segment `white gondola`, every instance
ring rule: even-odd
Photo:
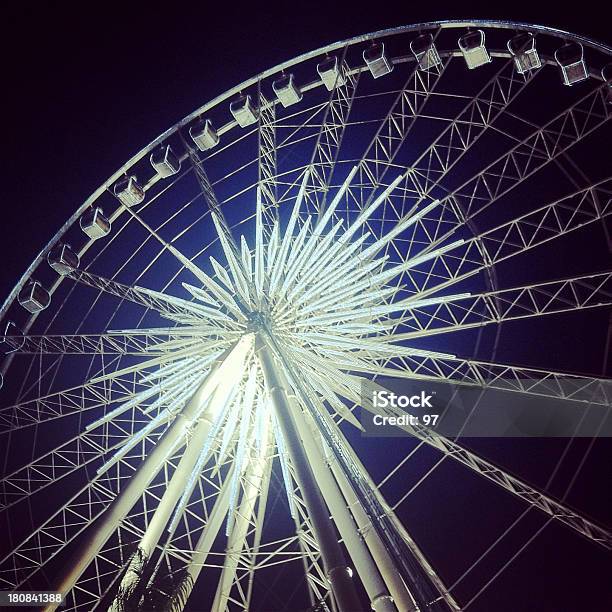
[[[216,131],[213,127],[211,121],[207,119],[208,120],[200,120],[189,129],[190,136],[200,151],[206,151],[216,146],[219,142],[219,137]]]
[[[334,56],[324,60],[317,65],[317,71],[323,83],[328,91],[332,91],[336,87],[344,85],[346,81],[338,63],[338,58]]]
[[[0,341],[0,350],[6,354],[18,351],[25,345],[25,337],[22,330],[18,328],[16,324],[12,321],[8,321],[4,331],[4,337],[11,337],[11,341],[7,343],[4,339]]]
[[[612,104],[612,63],[609,63],[602,69],[601,74],[604,81],[607,85],[606,92],[608,103]]]
[[[293,73],[286,76],[282,76],[273,82],[272,87],[278,99],[285,108],[297,103],[302,100],[303,95],[299,88],[295,83]]]
[[[376,79],[390,73],[393,69],[393,64],[388,59],[384,52],[384,43],[375,43],[363,52],[363,57],[373,77]]]
[[[513,57],[518,74],[522,74],[541,67],[541,61],[535,46],[535,37],[530,33],[519,33],[507,42],[508,49]]]
[[[129,207],[137,205],[144,201],[145,196],[145,192],[142,186],[138,182],[136,176],[132,175],[130,176],[126,176],[119,180],[114,186],[113,190],[114,194],[119,200],[123,204],[127,207]]]
[[[583,48],[581,44],[575,42],[571,42],[564,45],[555,51],[554,57],[561,69],[564,84],[570,86],[588,78],[588,71],[584,59]]]
[[[50,302],[50,293],[37,281],[30,281],[22,290],[18,298],[20,305],[32,314],[35,314],[47,308]]]
[[[433,36],[430,34],[423,34],[410,41],[410,49],[417,61],[421,70],[428,70],[440,65],[442,61],[433,40]]]
[[[47,261],[51,268],[61,275],[67,275],[79,267],[79,256],[73,251],[69,245],[60,243],[49,252],[47,256]]]
[[[469,69],[474,69],[491,62],[491,58],[485,46],[485,33],[481,30],[477,30],[468,32],[459,38],[458,44]]]
[[[250,95],[244,95],[230,103],[230,111],[240,127],[247,127],[257,122],[258,115],[257,110],[253,105]]]
[[[176,174],[180,171],[181,163],[178,157],[168,144],[150,155],[150,163],[157,173],[162,178],[166,178]]]
[[[84,213],[80,220],[80,226],[83,232],[92,239],[95,240],[103,237],[110,233],[111,229],[111,222],[104,214],[102,208],[97,207]]]

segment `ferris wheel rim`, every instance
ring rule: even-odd
[[[122,208],[124,207],[119,207],[113,214],[117,216],[118,216],[124,212],[126,211]],[[114,275],[112,278],[118,278],[119,273],[122,269],[120,268],[114,272],[115,277]],[[63,303],[62,305],[59,310],[63,309]],[[87,244],[86,242],[86,246],[92,243],[88,242]],[[154,145],[150,145],[151,148],[154,148]],[[276,177],[280,176],[278,174],[274,176]],[[113,220],[117,217],[113,216]],[[149,151],[145,151],[144,155],[145,153]],[[346,160],[342,160],[340,161],[344,161]],[[231,176],[231,173],[230,175],[227,176]],[[363,70],[363,68],[360,69]],[[94,260],[95,262],[95,257]],[[113,315],[114,317],[114,312]]]
[[[573,33],[549,26],[510,20],[466,19],[438,20],[392,27],[359,35],[331,43],[289,59],[246,79],[237,85],[223,92],[202,105],[171,126],[131,157],[95,190],[90,194],[44,246],[26,269],[0,306],[0,323],[4,324],[5,315],[40,264],[44,262],[50,250],[59,243],[68,230],[77,223],[81,215],[104,193],[134,165],[171,136],[206,112],[214,108],[242,91],[260,81],[306,61],[342,48],[377,39],[412,32],[437,29],[441,30],[480,27],[495,29],[510,29],[544,34],[585,45],[594,50],[612,56],[612,47],[583,35]],[[510,57],[510,53],[504,50],[492,53],[493,57]],[[24,327],[24,332],[28,330],[34,322],[37,315],[33,314]],[[80,253],[85,252],[95,241],[88,240]],[[0,368],[0,373],[5,374],[8,366],[5,362]],[[117,211],[119,216],[125,213],[121,206]],[[61,277],[53,286],[51,293],[61,281]],[[601,75],[590,73],[590,77],[601,78]],[[412,57],[408,57],[408,61],[417,61]],[[358,67],[359,72],[366,67]]]

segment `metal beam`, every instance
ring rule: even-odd
[[[304,497],[320,549],[326,572],[331,584],[332,592],[341,612],[356,612],[362,609],[349,573],[345,559],[329,519],[329,514],[301,442],[288,398],[293,392],[284,378],[280,369],[274,362],[266,337],[260,331],[256,336],[256,351],[263,369],[266,382],[280,427],[296,472],[297,479]]]

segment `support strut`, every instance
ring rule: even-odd
[[[280,368],[275,364],[265,331],[261,330],[256,333],[255,348],[263,370],[266,383],[283,437],[312,523],[314,533],[319,545],[325,570],[331,585],[331,590],[340,612],[359,612],[363,610],[356,593],[343,552],[329,518],[330,514],[316,481],[306,455],[304,447],[299,435],[289,399],[294,393],[288,384]]]
[[[73,560],[65,566],[65,572],[53,586],[52,590],[66,594],[70,592],[80,577],[130,511],[162,467],[165,461],[185,434],[185,427],[190,425],[193,418],[197,416],[203,402],[217,386],[224,365],[236,357],[246,353],[250,339],[245,337],[218,358],[207,376],[186,406],[140,465],[134,474],[96,523],[90,527]],[[51,604],[45,607],[44,612],[54,612],[59,604]]]

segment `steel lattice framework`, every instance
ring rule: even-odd
[[[556,523],[604,548],[612,548],[610,530],[471,449],[420,424],[403,428],[412,444],[377,483],[353,439],[361,424],[363,381],[385,378],[432,381],[570,403],[578,411],[612,406],[612,386],[604,368],[587,373],[498,359],[499,329],[535,321],[562,327],[566,318],[599,317],[604,354],[610,351],[608,317],[612,300],[609,224],[612,207],[612,167],[598,152],[612,137],[611,50],[592,41],[539,26],[493,22],[442,22],[387,30],[331,45],[266,71],[202,106],[131,159],[81,206],[30,267],[0,309],[3,387],[0,408],[0,436],[6,441],[7,459],[0,484],[0,512],[8,524],[23,524],[22,511],[29,508],[29,522],[0,558],[0,590],[54,587],[66,594],[68,610],[121,610],[116,593],[140,580],[132,555],[137,548],[148,558],[149,577],[187,571],[195,598],[203,581],[216,586],[197,610],[288,609],[271,594],[270,582],[285,566],[305,577],[301,590],[311,610],[468,610],[489,585],[467,595],[459,585],[483,557],[479,556],[452,585],[414,535],[401,510],[418,485],[386,494],[385,483],[421,452],[447,459]],[[567,274],[554,275],[555,261],[578,240],[592,247]],[[108,227],[82,233],[99,206],[107,212]],[[488,360],[479,345],[485,333],[495,340]],[[521,49],[505,43],[523,35]]]

